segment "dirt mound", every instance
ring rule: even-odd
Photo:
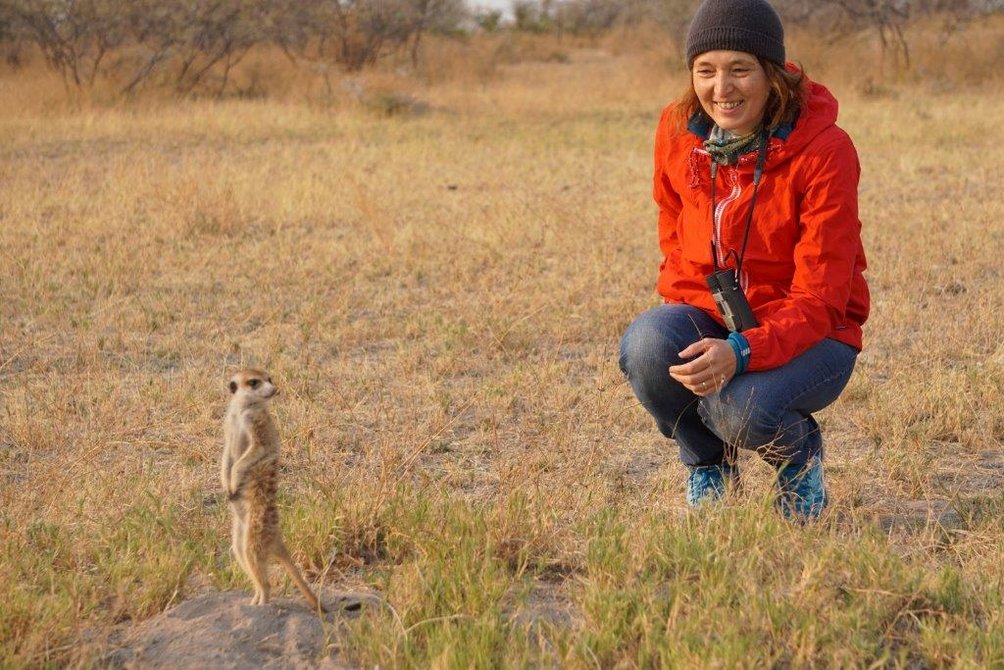
[[[379,598],[373,594],[324,591],[319,594],[330,613],[320,619],[300,598],[277,598],[265,607],[250,605],[250,594],[242,592],[209,593],[198,596],[140,624],[123,630],[112,651],[105,659],[109,666],[120,668],[168,669],[201,668],[346,668],[350,665],[339,656],[332,635],[339,623],[368,607],[379,606]]]

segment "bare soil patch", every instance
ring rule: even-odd
[[[110,641],[117,648],[104,658],[110,667],[159,669],[210,668],[351,668],[342,655],[335,638],[338,627],[346,618],[356,616],[366,607],[379,606],[380,599],[372,593],[324,591],[319,595],[330,612],[321,619],[298,598],[277,598],[265,607],[250,605],[250,594],[242,592],[213,592],[200,595],[138,625],[125,627],[113,633]]]

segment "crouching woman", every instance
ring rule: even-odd
[[[687,502],[693,505],[722,496],[729,481],[738,477],[736,449],[754,450],[777,470],[778,506],[787,517],[816,518],[827,504],[820,427],[811,415],[835,401],[849,380],[862,342],[862,327],[870,309],[856,193],[860,169],[855,149],[848,135],[836,125],[837,103],[831,93],[785,61],[784,32],[778,15],[766,0],[705,0],[689,28],[686,50],[691,86],[662,113],[655,142],[654,196],[659,206],[658,233],[663,258],[657,286],[664,303],[638,316],[622,336],[620,364],[633,390],[664,436],[674,439],[688,471]]]

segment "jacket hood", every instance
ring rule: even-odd
[[[807,79],[807,99],[801,110],[793,128],[786,138],[775,135],[770,144],[770,154],[767,169],[800,153],[813,139],[836,124],[838,113],[838,101],[826,87]]]

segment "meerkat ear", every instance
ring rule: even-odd
[[[236,393],[237,387],[238,389],[238,385],[235,381],[231,380],[229,383],[229,387],[230,391],[232,394]]]

